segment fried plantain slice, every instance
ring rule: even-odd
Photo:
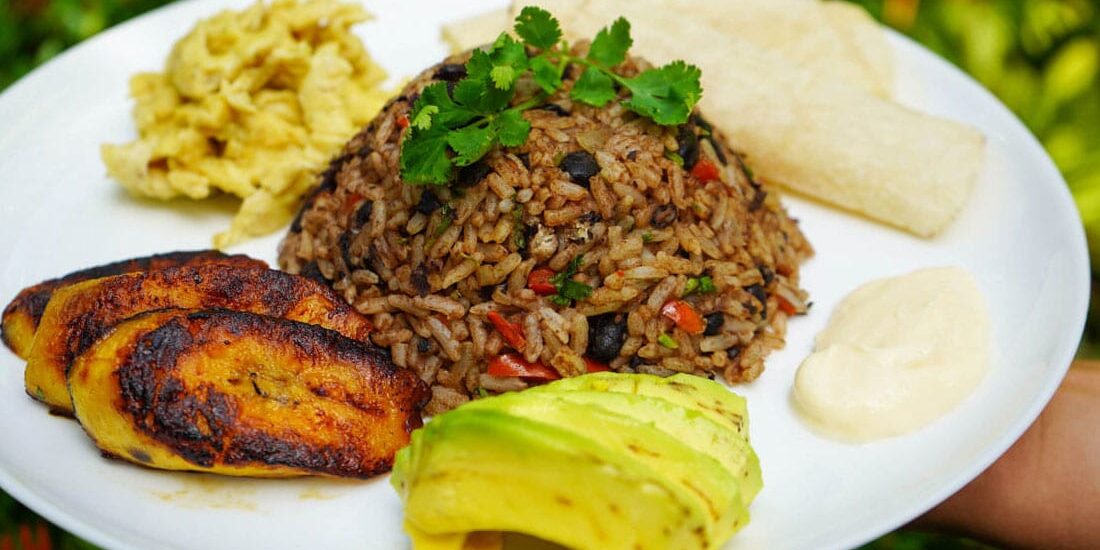
[[[309,279],[275,270],[250,269],[220,265],[201,265],[176,267],[153,271],[124,274],[77,283],[57,290],[45,309],[29,354],[25,375],[25,386],[29,395],[51,406],[53,411],[60,414],[72,413],[71,402],[65,383],[65,372],[72,360],[120,321],[142,312],[167,308],[221,308],[250,312],[320,325],[359,341],[367,340],[370,322],[327,287]]]
[[[76,417],[104,454],[155,468],[206,472],[237,476],[278,477],[317,475],[366,478],[390,470],[395,452],[409,443],[411,432],[422,425],[421,412],[431,393],[414,372],[396,367],[385,352],[372,344],[355,341],[318,326],[253,314],[223,310],[160,310],[124,320],[74,361],[69,377]]]
[[[180,251],[123,260],[73,272],[58,278],[48,280],[23,289],[16,296],[5,308],[0,319],[0,340],[19,357],[25,359],[30,351],[34,335],[47,303],[57,288],[87,280],[126,273],[161,269],[176,266],[215,263],[264,269],[268,267],[266,262],[243,255],[228,255],[215,250],[195,251]]]

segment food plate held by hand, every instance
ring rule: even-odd
[[[933,241],[924,241],[796,197],[783,200],[815,246],[816,256],[802,267],[802,280],[814,299],[814,313],[790,323],[786,348],[769,356],[766,376],[739,388],[752,408],[752,443],[762,462],[765,486],[752,505],[752,522],[732,539],[731,547],[852,547],[901,524],[953,492],[998,456],[1038,413],[1072,358],[1087,301],[1087,268],[1082,235],[1064,184],[1052,164],[1025,129],[985,91],[943,62],[903,38],[890,34],[887,41],[897,55],[897,100],[975,127],[989,138],[984,169],[958,218]],[[0,251],[9,261],[0,273],[0,293],[9,298],[28,285],[79,268],[159,250],[203,247],[228,218],[210,205],[154,209],[114,191],[97,154],[100,143],[122,143],[134,138],[126,87],[131,73],[158,69],[181,32],[181,21],[194,22],[229,6],[214,0],[176,4],[84,43],[8,90],[0,99],[1,171],[10,176],[0,189],[10,209],[2,222],[11,239],[0,241]],[[45,415],[36,403],[23,397],[0,401],[0,485],[65,528],[107,548],[194,547],[212,548],[267,547],[391,548],[405,545],[399,500],[384,480],[355,484],[309,481],[225,481],[203,476],[155,472],[96,457],[75,423]],[[811,349],[811,339],[840,298],[866,280],[931,265],[960,265],[972,272],[991,304],[992,368],[975,394],[942,421],[905,437],[855,447],[817,437],[797,418],[788,400],[796,366]],[[379,18],[358,32],[391,75],[413,76],[444,57],[447,49],[437,38],[440,24],[507,7],[504,2],[461,3],[428,0],[368,5]],[[0,357],[0,388],[6,396],[22,393],[21,361],[7,353]],[[236,249],[274,262],[277,236]]]

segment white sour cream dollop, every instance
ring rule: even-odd
[[[853,441],[868,441],[902,434],[918,429],[947,413],[968,396],[981,381],[988,366],[989,340],[989,320],[985,301],[970,273],[960,268],[949,267],[920,270],[906,275],[873,281],[855,290],[839,304],[825,329],[816,337],[815,350],[799,367],[793,392],[795,404],[812,425],[830,436]]]

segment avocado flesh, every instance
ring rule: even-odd
[[[680,441],[678,437],[663,431],[649,419],[632,417],[638,412],[622,414],[597,404],[571,401],[554,392],[507,394],[465,405],[466,409],[494,409],[515,416],[567,428],[574,433],[629,457],[662,473],[688,491],[699,506],[706,511],[709,519],[705,530],[708,541],[725,540],[744,524],[748,516],[741,495],[743,475],[728,470],[714,457]]]
[[[691,493],[662,473],[629,455],[610,449],[572,431],[489,408],[465,406],[437,417],[416,433],[422,434],[398,454],[392,480],[405,504],[406,523],[418,532],[433,535],[479,531],[523,532],[573,549],[623,549],[708,548],[711,542],[706,535],[711,523],[706,510]]]
[[[686,374],[678,374],[665,378],[653,375],[639,374],[628,375],[612,372],[602,372],[561,379],[549,384],[530,389],[525,392],[553,392],[571,390],[585,390],[643,395],[660,398],[699,412],[712,420],[735,430],[747,440],[749,440],[747,406],[745,400],[714,381]]]
[[[745,511],[744,521],[738,523],[738,528],[747,522],[747,508],[763,486],[759,459],[747,441],[737,432],[694,409],[690,409],[662,398],[644,395],[580,390],[549,392],[561,400],[598,406],[619,414],[631,417],[638,422],[650,424],[700,453],[704,453],[714,458],[740,481],[740,491]]]

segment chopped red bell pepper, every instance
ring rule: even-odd
[[[346,198],[341,210],[342,214],[346,217],[356,210],[365,197],[355,192],[349,194]]]
[[[543,296],[556,294],[558,290],[550,280],[557,274],[552,269],[546,268],[536,268],[530,272],[527,282],[527,286],[537,294]]]
[[[586,367],[586,371],[589,373],[602,372],[611,371],[610,367],[606,364],[586,356],[584,356],[583,359],[585,363]]]
[[[487,316],[489,320],[501,334],[505,341],[511,346],[518,351],[524,351],[526,346],[526,340],[523,334],[522,328],[518,324],[510,322],[496,311],[490,311]]]
[[[702,182],[704,183],[719,179],[720,175],[717,165],[712,161],[705,158],[701,158],[696,163],[691,170],[691,174]]]
[[[410,121],[407,115],[402,115],[397,118],[397,124],[401,129],[405,129],[409,127]]]
[[[779,309],[784,312],[788,315],[794,315],[798,313],[798,311],[796,307],[785,299],[780,295],[776,294],[778,310]]]
[[[562,377],[557,371],[538,362],[527,362],[522,355],[515,353],[498,355],[490,360],[487,371],[489,375],[500,377],[514,377],[543,380],[556,380]]]
[[[690,304],[682,300],[674,299],[665,303],[661,310],[661,314],[675,323],[677,327],[691,334],[700,334],[704,332],[705,328],[705,323],[703,319]]]

